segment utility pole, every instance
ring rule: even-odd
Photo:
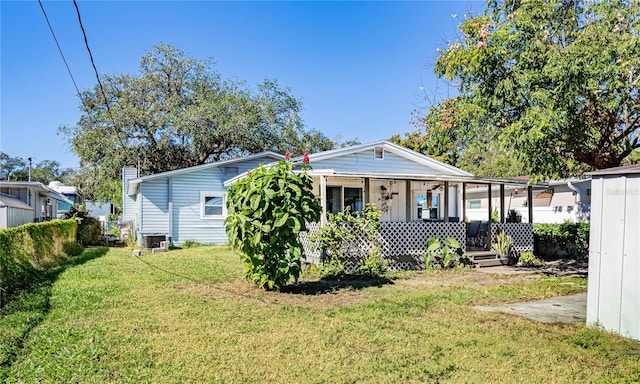
[[[31,182],[31,175],[32,163],[32,159],[30,156],[28,159],[29,164],[28,171],[28,181]]]

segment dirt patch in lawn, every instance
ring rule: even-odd
[[[178,290],[182,292],[215,300],[244,300],[249,299],[257,304],[329,307],[338,307],[356,305],[371,300],[378,294],[391,287],[409,292],[423,290],[432,287],[464,286],[471,287],[488,287],[509,284],[522,284],[541,276],[566,277],[586,277],[588,263],[571,260],[548,261],[544,267],[532,268],[505,266],[456,271],[423,271],[380,279],[355,278],[336,281],[313,278],[305,278],[296,284],[289,285],[281,292],[263,290],[248,282],[240,280],[214,284],[187,284]]]
[[[587,278],[588,274],[588,261],[580,261],[574,260],[563,259],[557,260],[547,261],[544,266],[538,267],[497,266],[495,267],[480,268],[479,271],[486,273],[490,273],[503,275],[524,274],[539,274],[556,277],[574,277]]]

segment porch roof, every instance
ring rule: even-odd
[[[327,169],[307,171],[310,176],[325,176],[348,177],[357,177],[377,179],[392,179],[405,180],[428,181],[437,181],[460,182],[478,184],[499,184],[523,187],[530,186],[527,180],[503,178],[484,178],[472,176],[456,176],[437,174],[438,175],[430,174],[390,173],[384,173],[380,172],[372,173],[357,171]],[[540,182],[532,185],[534,187],[548,187],[547,183]]]

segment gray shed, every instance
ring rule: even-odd
[[[591,218],[589,252],[589,268],[587,312],[587,325],[601,327],[606,330],[636,340],[640,340],[640,165],[630,165],[592,172]]]
[[[19,226],[33,221],[34,209],[27,204],[16,198],[10,195],[0,193],[0,228],[7,228]]]

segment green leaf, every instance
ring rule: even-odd
[[[427,246],[427,250],[430,251],[437,251],[440,247],[440,241],[438,237],[436,236],[435,236],[428,239]]]
[[[289,217],[289,214],[285,212],[277,218],[276,222],[274,223],[274,227],[277,228],[281,227],[286,224],[287,221]]]

